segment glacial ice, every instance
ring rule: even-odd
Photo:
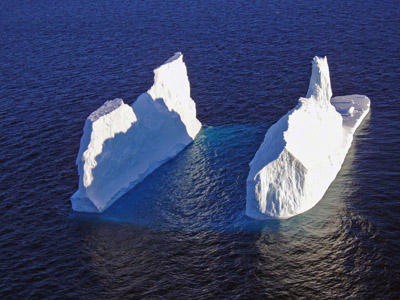
[[[370,101],[366,96],[354,95],[331,98],[332,93],[327,59],[315,57],[312,62],[312,73],[308,91],[306,98],[300,98],[297,106],[286,114],[276,123],[269,128],[261,145],[250,164],[250,170],[247,180],[246,211],[247,216],[256,219],[281,218],[288,218],[309,210],[318,203],[339,171],[352,142],[355,131],[369,111]]]
[[[101,107],[89,115],[86,121],[78,155],[76,162],[78,167],[79,179],[79,187],[75,194],[71,197],[72,207],[75,211],[88,212],[101,212],[108,208],[114,201],[142,180],[162,164],[175,156],[185,147],[192,142],[201,128],[201,124],[196,117],[196,110],[195,103],[190,96],[190,86],[182,53],[177,53],[154,71],[154,84],[149,91],[139,96],[132,106],[124,103],[122,99],[116,99],[105,102]]]

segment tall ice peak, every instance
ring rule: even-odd
[[[163,99],[164,102],[169,111],[173,111],[179,114],[183,123],[184,123],[190,137],[194,138],[197,134],[201,126],[201,125],[196,118],[196,109],[195,104],[190,95],[190,83],[188,78],[186,66],[183,60],[183,53],[177,52],[161,66],[154,70],[154,84],[148,92],[148,93],[154,100],[159,99]]]
[[[322,58],[315,56],[312,62],[312,73],[309,86],[308,92],[306,97],[309,98],[313,97],[317,101],[323,106],[326,106],[330,104],[330,100],[332,96],[332,92],[329,71],[328,63],[326,57]]]
[[[125,104],[122,99],[117,99],[107,102],[89,116],[86,122],[81,140],[77,161],[79,177],[79,187],[76,193],[71,197],[72,206],[75,211],[100,213],[106,209],[128,190],[132,188],[162,164],[174,157],[185,147],[194,140],[201,128],[201,124],[196,115],[196,104],[190,96],[190,85],[182,53],[177,53],[154,71],[154,83],[148,92],[141,94],[132,105]]]
[[[246,203],[246,215],[255,219],[280,218],[288,218],[309,210],[319,202],[338,173],[352,142],[354,133],[369,111],[370,101],[366,96],[354,95],[331,98],[332,94],[327,58],[315,57],[312,62],[312,73],[307,98],[300,98],[300,103],[269,128],[261,145],[250,164],[250,170],[247,180]]]

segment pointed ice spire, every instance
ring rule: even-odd
[[[194,139],[201,127],[201,123],[196,119],[196,107],[194,102],[190,95],[190,85],[187,73],[186,65],[183,61],[183,53],[177,52],[174,56],[170,58],[161,66],[154,70],[154,84],[148,92],[153,99],[162,99],[170,111],[174,111],[178,113],[187,130],[190,137]]]
[[[313,96],[322,106],[330,104],[330,99],[332,96],[332,92],[330,80],[329,69],[327,59],[326,57],[322,58],[315,56],[312,62],[312,75],[310,81],[308,92],[306,97],[309,98]]]

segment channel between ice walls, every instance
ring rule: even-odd
[[[309,210],[318,203],[339,171],[352,142],[355,131],[369,111],[370,101],[366,96],[355,95],[331,98],[332,93],[327,59],[315,57],[312,62],[312,74],[308,92],[306,98],[300,98],[297,106],[291,110],[276,123],[269,128],[261,145],[250,164],[250,170],[247,180],[246,213],[249,217],[256,219],[281,218],[288,218]]]
[[[141,181],[162,164],[175,156],[185,147],[192,142],[201,128],[201,124],[196,117],[196,110],[195,103],[190,96],[190,86],[182,53],[177,53],[154,71],[154,83],[149,91],[139,96],[132,106],[125,104],[122,99],[109,100],[88,116],[86,121],[78,155],[76,162],[78,167],[79,179],[79,187],[75,194],[71,197],[72,207],[75,211],[88,212],[101,212],[105,210],[122,195]]]

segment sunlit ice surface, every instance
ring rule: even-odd
[[[176,157],[163,165],[135,187],[119,199],[107,210],[101,214],[72,213],[70,217],[77,220],[95,220],[100,222],[125,224],[170,230],[197,231],[201,230],[234,231],[256,231],[271,230],[298,231],[327,226],[345,209],[344,201],[354,190],[355,185],[352,181],[352,164],[356,146],[352,147],[337,177],[320,202],[312,209],[303,214],[284,220],[253,220],[245,215],[245,203],[246,199],[245,182],[248,171],[248,160],[254,153],[263,137],[267,125],[251,124],[241,124],[210,127],[204,127],[193,143],[186,148]],[[365,123],[360,130],[369,124]]]

